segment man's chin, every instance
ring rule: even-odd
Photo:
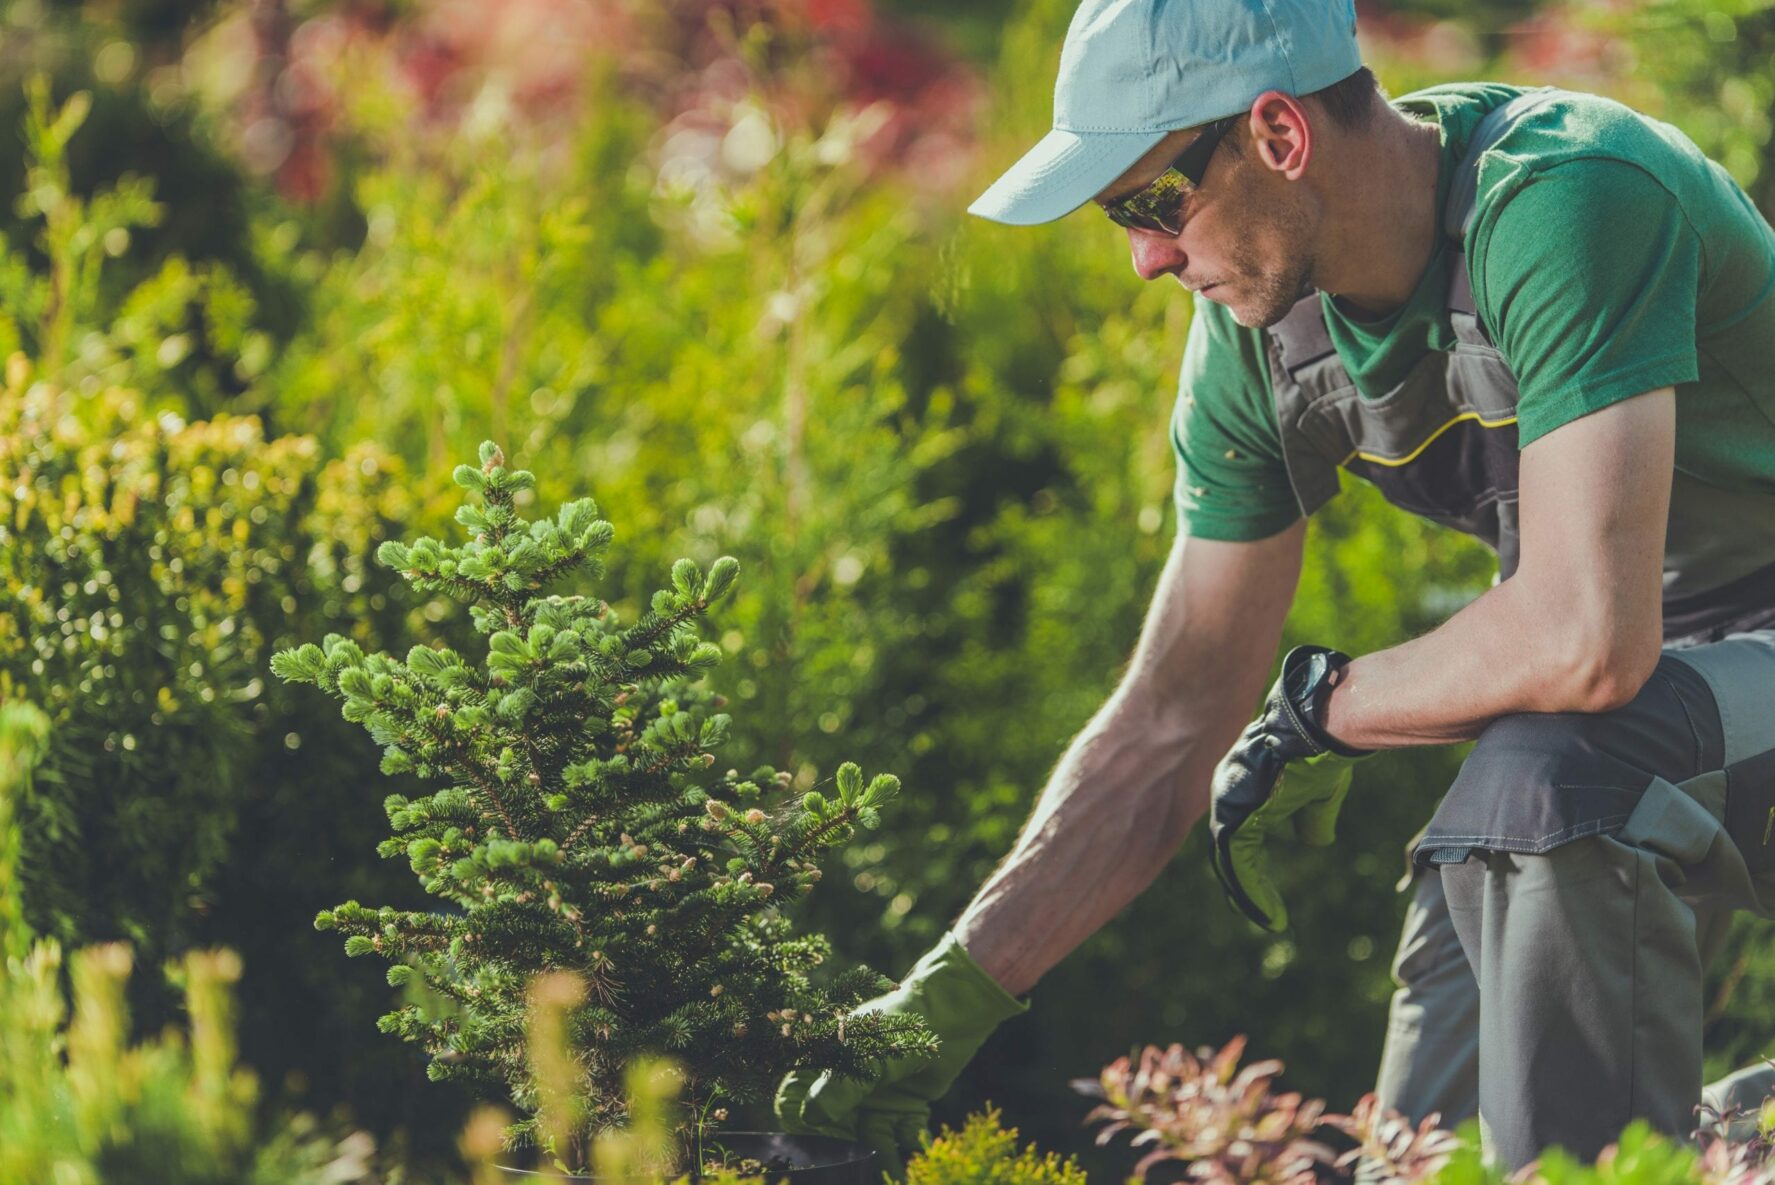
[[[1233,284],[1229,282],[1218,282],[1194,291],[1194,299],[1218,304],[1225,308],[1236,323],[1246,328],[1263,328],[1275,322],[1254,319],[1254,314],[1260,312],[1237,300]]]
[[[1221,289],[1217,289],[1210,298],[1226,307],[1230,316],[1240,327],[1266,329],[1275,325],[1285,318],[1295,305],[1295,301],[1284,302],[1273,300],[1259,304],[1223,298]]]
[[[1222,305],[1238,325],[1247,328],[1270,328],[1285,318],[1300,300],[1314,293],[1308,278],[1312,270],[1303,267],[1297,276],[1275,277],[1257,273],[1211,284],[1195,292],[1195,297]]]
[[[1245,302],[1231,299],[1231,293],[1221,296],[1221,290],[1217,290],[1215,295],[1208,299],[1215,299],[1225,307],[1232,318],[1240,327],[1251,328],[1267,328],[1280,320],[1280,316],[1269,316],[1270,309],[1256,308]]]
[[[1223,302],[1233,320],[1242,327],[1249,328],[1266,328],[1275,322],[1252,317],[1252,310],[1226,302]]]

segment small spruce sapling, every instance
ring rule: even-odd
[[[384,857],[406,857],[425,890],[449,903],[437,913],[347,903],[318,914],[316,927],[344,934],[346,953],[390,959],[389,983],[429,989],[383,1017],[380,1027],[426,1049],[430,1076],[506,1092],[528,1117],[507,1132],[514,1146],[540,1145],[559,1162],[582,1167],[589,1138],[626,1120],[624,1069],[642,1053],[669,1054],[683,1069],[691,1115],[712,1117],[729,1104],[759,1100],[795,1064],[816,1064],[859,1076],[881,1057],[935,1050],[935,1040],[917,1019],[850,1011],[888,982],[864,968],[842,972],[824,989],[809,974],[831,954],[825,937],[795,934],[782,910],[820,880],[816,856],[875,824],[899,782],[842,765],[830,790],[789,797],[789,776],[768,768],[710,773],[731,720],[700,680],[721,654],[695,627],[734,584],[738,562],[725,556],[705,572],[686,558],[633,625],[596,597],[547,592],[566,577],[595,578],[614,532],[589,498],[564,504],[553,519],[524,520],[513,499],[535,484],[490,442],[454,477],[471,495],[455,514],[471,539],[454,548],[433,538],[383,544],[378,558],[421,592],[465,602],[488,651],[480,665],[449,649],[415,646],[402,662],[334,636],[275,655],[275,674],[324,689],[384,747],[382,771],[444,782],[433,794],[385,802],[394,836],[379,846]],[[581,1125],[564,1142],[538,1127],[539,1085],[525,1054],[526,988],[539,973],[576,974],[586,989],[567,1022]]]

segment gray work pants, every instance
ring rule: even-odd
[[[1589,1159],[1637,1118],[1679,1139],[1696,1129],[1695,1106],[1702,1098],[1702,974],[1738,908],[1775,915],[1775,632],[1765,631],[1664,655],[1661,684],[1619,715],[1507,717],[1483,734],[1456,785],[1469,798],[1516,794],[1532,800],[1522,811],[1449,813],[1453,818],[1485,820],[1477,843],[1418,852],[1440,862],[1419,867],[1394,970],[1396,983],[1377,1089],[1382,1101],[1416,1120],[1437,1111],[1448,1128],[1478,1113],[1488,1155],[1515,1169],[1556,1144]],[[1709,1088],[1709,1102],[1760,1100],[1771,1083],[1765,1067]],[[1570,813],[1571,792],[1611,804],[1585,815]],[[1512,817],[1559,823],[1552,833],[1511,830]]]

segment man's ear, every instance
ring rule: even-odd
[[[1280,91],[1270,90],[1255,98],[1250,110],[1248,124],[1253,148],[1260,164],[1290,180],[1297,180],[1304,174],[1312,153],[1312,130],[1306,109],[1299,99]]]

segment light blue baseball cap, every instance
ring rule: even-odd
[[[1173,130],[1191,127],[1245,111],[1258,95],[1273,88],[1298,97],[1346,79],[1360,68],[1353,0],[1085,0],[1074,15],[1063,46],[1055,94],[1053,129],[970,206],[968,212],[1003,224],[1032,225],[1055,220],[1093,198]]]

